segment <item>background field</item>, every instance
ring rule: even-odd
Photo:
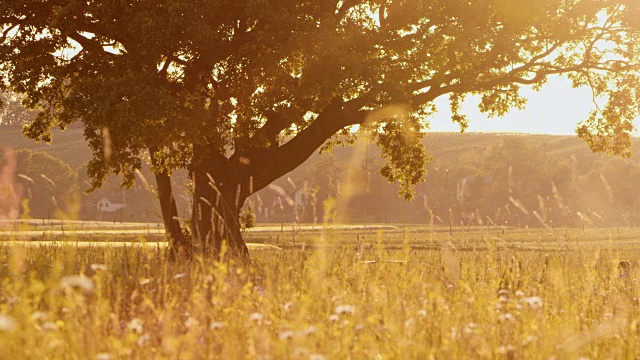
[[[199,259],[189,264],[166,262],[162,245],[146,235],[137,235],[138,243],[127,243],[125,247],[108,245],[114,234],[125,234],[146,224],[129,224],[126,229],[111,225],[67,223],[66,236],[55,242],[19,241],[18,232],[38,227],[38,231],[51,231],[62,224],[30,222],[21,223],[17,233],[4,232],[11,239],[0,243],[0,345],[6,358],[49,359],[191,358],[328,359],[532,358],[537,359],[632,358],[640,353],[637,277],[640,263],[639,228],[587,228],[531,230],[497,227],[455,228],[451,238],[448,228],[398,225],[377,228],[366,225],[312,228],[288,225],[254,229],[245,234],[247,241],[278,246],[250,248],[254,264],[249,269]],[[85,243],[86,235],[72,228],[108,232],[91,235],[103,242]],[[622,274],[617,263],[624,259],[632,264],[629,274]]]

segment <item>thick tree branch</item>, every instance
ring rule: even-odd
[[[8,26],[3,32],[1,37],[0,38],[0,44],[2,44],[6,39],[9,33],[19,26],[21,25],[19,24],[15,24]]]
[[[361,3],[361,0],[345,0],[337,11],[336,14],[337,18],[340,19],[351,9]]]
[[[274,142],[280,132],[289,127],[294,122],[287,119],[281,114],[273,110],[269,110],[264,114],[267,118],[266,123],[259,129],[254,133],[251,139],[256,145],[261,146],[268,142]]]
[[[257,191],[265,187],[276,179],[290,172],[311,156],[326,140],[342,129],[350,125],[361,124],[366,120],[368,112],[364,111],[351,112],[344,109],[344,103],[341,99],[337,98],[322,111],[315,121],[289,141],[276,149],[265,154],[254,162],[251,170],[253,191]]]
[[[70,32],[67,31],[62,33],[64,35],[80,44],[83,49],[90,49],[94,51],[100,52],[105,55],[112,57],[119,56],[115,54],[105,50],[103,44],[99,42],[81,35],[80,33],[74,31]]]

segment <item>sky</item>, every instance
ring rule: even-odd
[[[570,80],[559,77],[553,77],[539,92],[523,87],[521,94],[529,100],[524,110],[513,109],[502,118],[489,118],[477,109],[478,98],[469,97],[463,106],[463,113],[467,115],[470,121],[467,132],[508,132],[563,135],[575,135],[575,129],[580,121],[586,119],[590,111],[594,108],[591,91],[587,88],[572,89]],[[451,131],[459,131],[459,126],[451,122],[451,114],[446,97],[437,99],[438,113],[430,118],[431,123],[430,132]]]

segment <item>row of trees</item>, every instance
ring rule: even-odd
[[[13,218],[66,219],[158,222],[161,218],[154,191],[155,186],[148,170],[140,173],[140,177],[150,178],[151,184],[141,183],[126,191],[121,189],[119,180],[113,177],[105,182],[102,188],[87,194],[83,191],[90,188],[85,165],[75,170],[62,160],[46,153],[23,149],[12,151],[0,148],[0,219]],[[122,203],[126,205],[121,211],[111,213],[97,209],[97,204],[103,198],[115,203]],[[184,191],[185,184],[180,188]]]
[[[251,208],[261,222],[322,222],[325,217],[325,201],[332,198],[338,200],[336,221],[366,223],[397,222],[448,225],[449,221],[455,226],[506,225],[538,227],[640,225],[640,165],[637,160],[593,155],[584,147],[576,149],[570,144],[559,147],[555,152],[542,151],[549,148],[548,141],[540,141],[534,136],[471,135],[483,139],[484,147],[465,146],[466,150],[456,151],[453,144],[428,165],[425,183],[416,187],[416,199],[409,203],[398,197],[398,185],[390,184],[377,172],[383,164],[372,144],[359,143],[355,151],[341,148],[332,153],[313,156],[311,160],[288,177],[276,181],[273,187],[259,192],[250,198]],[[3,177],[3,188],[9,184],[20,197],[16,203],[19,212],[13,216],[28,216],[34,218],[53,218],[65,214],[87,220],[158,221],[161,217],[160,210],[153,200],[155,184],[148,171],[139,174],[145,179],[128,191],[121,190],[117,179],[111,178],[98,190],[88,194],[81,192],[91,186],[82,166],[75,171],[62,161],[45,153],[20,150],[15,153],[0,156],[0,168],[5,173],[11,162],[7,155],[15,161],[12,178]],[[173,185],[178,191],[181,218],[189,218],[188,178],[182,173]],[[95,204],[104,197],[112,201],[126,203],[127,207],[122,212],[106,213],[98,211]],[[455,139],[456,135],[429,135],[426,140],[434,140],[439,136]],[[9,210],[3,209],[3,217],[8,216]],[[303,194],[296,199],[296,189]],[[148,189],[143,182],[150,182]]]
[[[0,171],[3,175],[0,180],[0,204],[0,218],[7,218],[28,217],[45,219],[58,217],[59,213],[69,213],[80,205],[80,193],[78,185],[78,174],[67,164],[62,161],[43,152],[34,152],[24,149],[15,152],[9,151],[0,154]]]

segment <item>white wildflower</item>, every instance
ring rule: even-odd
[[[186,273],[179,273],[175,275],[174,276],[173,278],[175,279],[179,279],[182,278],[186,276]]]
[[[331,314],[329,317],[329,321],[332,322],[337,322],[339,320],[339,316],[335,314]]]
[[[46,331],[55,331],[58,329],[58,325],[56,323],[52,322],[45,322],[39,327],[43,330]]]
[[[74,275],[72,276],[67,276],[62,278],[61,283],[62,287],[68,289],[78,289],[85,293],[92,293],[94,289],[94,282],[89,278],[83,275]]]
[[[17,326],[17,325],[14,319],[8,315],[0,314],[0,331],[6,332],[10,332],[14,331]]]
[[[111,360],[111,358],[110,354],[106,353],[100,353],[96,355],[95,360]]]
[[[415,321],[413,318],[410,318],[405,321],[404,326],[406,328],[408,328],[414,325]]]
[[[144,279],[140,279],[139,282],[140,285],[146,285],[152,282],[152,280],[147,278],[142,278]]]
[[[543,306],[543,302],[541,298],[536,296],[531,297],[523,298],[522,301],[527,304],[528,304],[531,309],[538,309]]]
[[[6,303],[10,305],[17,303],[19,300],[20,302],[20,297],[16,296],[11,296],[6,299]]]
[[[539,339],[535,336],[529,335],[523,340],[522,345],[525,346],[538,340]]]
[[[306,348],[302,347],[296,347],[293,351],[293,358],[297,358],[295,359],[307,357],[310,351]]]
[[[46,320],[48,316],[47,315],[45,312],[37,311],[31,315],[31,318],[36,321],[41,321]]]
[[[423,309],[422,309],[417,312],[417,313],[419,317],[423,317],[423,318],[427,316],[427,311]]]
[[[501,345],[498,349],[498,353],[503,354],[507,354],[512,352],[516,349],[511,345]]]
[[[340,315],[349,314],[354,314],[355,310],[355,307],[352,305],[340,305],[336,307],[335,312]]]
[[[522,297],[526,294],[523,291],[519,290],[517,291],[516,291],[515,295],[518,297]]]
[[[215,321],[211,323],[209,327],[210,330],[218,330],[224,328],[224,324],[223,322]]]
[[[193,317],[190,317],[186,319],[184,325],[187,329],[198,326],[200,323],[197,319]]]
[[[151,339],[151,336],[148,334],[144,334],[137,339],[136,343],[138,347],[142,347],[146,345]]]
[[[253,313],[249,316],[249,320],[258,324],[259,325],[261,325],[263,321],[264,316],[260,313]]]
[[[127,329],[135,333],[140,334],[142,333],[144,329],[142,320],[138,318],[133,318],[127,325]]]
[[[474,333],[475,331],[479,326],[478,324],[472,322],[468,324],[463,328],[463,333],[468,334]]]
[[[91,264],[90,267],[91,270],[94,271],[107,271],[108,269],[108,267],[106,265],[102,264]]]
[[[317,328],[315,326],[311,326],[304,330],[303,329],[303,334],[307,336],[309,336],[315,334],[317,332]]]
[[[293,303],[289,301],[290,302],[288,302],[283,305],[283,309],[287,312],[290,311],[293,306]]]
[[[500,291],[499,289],[498,295],[501,296],[508,296],[510,293],[510,291],[505,289],[501,289]]]
[[[364,325],[360,324],[357,325],[353,328],[358,332],[362,331],[364,329]],[[406,323],[405,324],[406,326]]]
[[[503,322],[511,322],[516,320],[514,315],[510,313],[504,313],[499,315],[499,320]]]
[[[294,333],[291,331],[284,331],[279,334],[279,339],[282,340],[288,340],[293,338]]]

